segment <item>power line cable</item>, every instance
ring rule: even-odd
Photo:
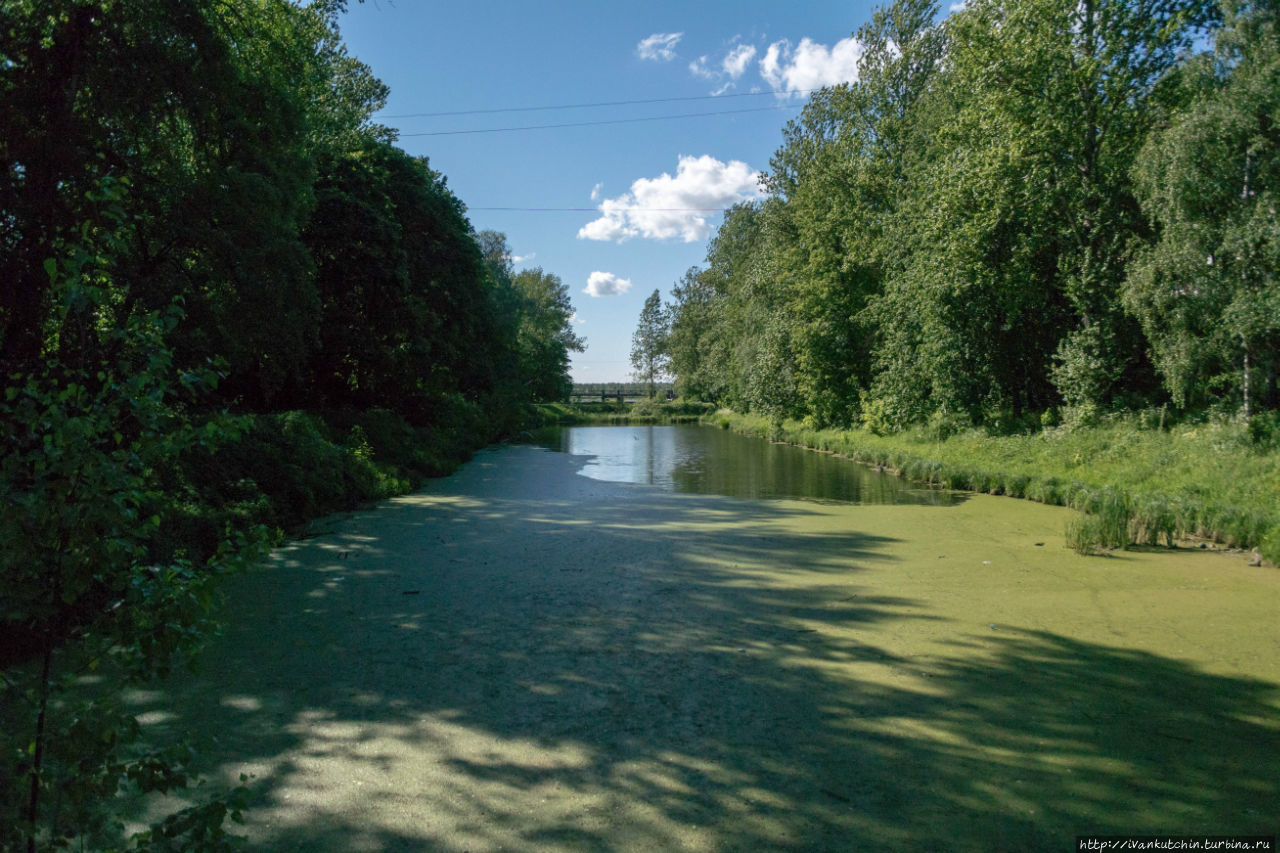
[[[817,91],[813,89],[783,91],[775,91],[698,96],[673,97],[573,104],[520,107],[494,108],[384,115],[376,117],[380,119],[389,119],[454,116],[575,109],[706,100],[751,97],[798,95],[804,95]]]
[[[783,106],[782,105],[734,110],[715,111],[634,118],[551,124],[462,130],[403,133],[398,134],[401,138],[509,132],[623,124],[702,117],[738,114],[789,109],[798,109],[800,105]]]

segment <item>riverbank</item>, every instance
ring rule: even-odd
[[[351,510],[418,489],[428,478],[448,475],[478,450],[512,429],[499,427],[475,407],[457,406],[445,411],[432,427],[415,427],[397,413],[387,410],[309,412],[305,411],[237,415],[228,420],[236,439],[216,446],[200,445],[175,460],[163,474],[167,494],[182,498],[171,502],[174,509],[161,515],[161,538],[168,550],[204,558],[213,553],[228,529],[245,531],[263,527],[276,542],[299,531],[311,520],[336,512]]]
[[[945,437],[932,436],[922,429],[885,437],[863,430],[812,430],[790,421],[779,427],[760,417],[721,410],[703,418],[704,423],[845,456],[861,463],[884,467],[918,482],[1073,507],[1090,515],[1074,529],[1075,546],[1087,551],[1134,544],[1169,545],[1181,539],[1194,538],[1233,548],[1254,549],[1272,564],[1280,563],[1280,451],[1274,439],[1253,437],[1245,425],[1222,421],[1178,425],[1171,429],[1144,427],[1137,418],[1117,419],[1086,427],[1054,427],[1029,435],[992,436],[976,429]]]

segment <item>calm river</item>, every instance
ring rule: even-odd
[[[795,499],[867,504],[953,504],[964,497],[954,492],[921,488],[897,477],[881,473],[838,457],[705,426],[682,425],[676,426],[599,426],[559,428],[543,436],[542,447],[588,458],[579,474],[600,481],[655,485],[674,492],[750,498]]]

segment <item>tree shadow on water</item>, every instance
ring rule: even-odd
[[[1176,660],[1044,634],[1000,628],[980,637],[956,637],[953,654],[914,658],[895,646],[892,636],[937,620],[922,603],[861,584],[862,569],[889,556],[891,542],[863,531],[806,525],[807,510],[790,505],[674,495],[574,478],[566,460],[526,454],[521,467],[489,457],[420,495],[335,523],[328,534],[282,549],[268,569],[241,579],[233,591],[226,634],[207,654],[204,674],[136,698],[139,711],[163,711],[155,729],[207,733],[210,770],[254,773],[249,847],[278,850],[1066,850],[1076,833],[1145,831],[1270,832],[1280,795],[1276,685],[1207,674]]]

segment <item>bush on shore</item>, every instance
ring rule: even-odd
[[[219,448],[199,447],[181,457],[167,474],[169,494],[179,496],[163,525],[171,549],[200,557],[215,548],[229,525],[236,530],[262,526],[275,531],[277,540],[317,517],[353,509],[418,488],[426,478],[448,474],[491,438],[476,414],[461,409],[431,428],[415,427],[393,411],[377,409],[368,411],[288,412],[239,416],[240,440]]]

